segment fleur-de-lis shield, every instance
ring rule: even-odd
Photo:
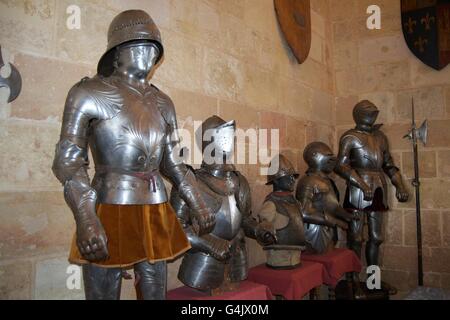
[[[441,70],[450,63],[450,0],[401,0],[402,22],[402,28],[405,40],[412,53],[424,63],[429,66],[437,70]]]
[[[308,56],[311,46],[311,23],[310,0],[274,0],[275,9],[280,27],[280,28],[283,33],[288,44],[297,60],[300,64],[304,62]]]

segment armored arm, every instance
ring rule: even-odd
[[[296,195],[297,200],[299,201],[302,207],[303,221],[307,223],[327,226],[334,227],[335,223],[332,223],[323,213],[318,211],[313,205],[313,199],[316,191],[313,185],[308,184],[304,179],[299,181],[297,186]]]
[[[269,223],[260,223],[252,216],[251,203],[251,193],[249,185],[247,179],[241,174],[238,171],[237,173],[239,180],[239,187],[236,196],[237,201],[237,205],[242,215],[242,227],[246,236],[250,238],[255,239],[262,245],[268,245],[272,244],[276,242],[276,237],[273,229]]]
[[[397,199],[401,202],[405,202],[409,199],[409,194],[404,184],[400,171],[394,162],[391,154],[389,148],[389,144],[386,136],[382,133],[384,142],[383,165],[383,170],[390,179],[392,183],[396,189],[396,195]]]
[[[197,182],[193,173],[183,162],[180,156],[180,151],[178,147],[179,143],[179,138],[177,132],[177,125],[174,107],[170,98],[162,94],[158,98],[161,113],[166,121],[167,127],[166,140],[163,160],[161,166],[162,173],[168,178],[177,189],[180,196],[190,208],[195,219],[198,224],[200,234],[204,234],[208,233],[213,229],[214,223],[213,215],[207,207],[205,202],[198,190]]]
[[[54,162],[52,168],[53,172],[59,181],[63,184],[65,200],[73,213],[76,222],[77,230],[77,245],[83,257],[90,261],[100,261],[106,259],[108,255],[107,246],[107,239],[103,228],[96,214],[96,204],[97,196],[96,192],[90,185],[89,177],[87,172],[88,160],[87,132],[89,127],[90,122],[93,118],[95,109],[94,103],[78,84],[72,88],[68,95],[65,106],[60,139],[56,146]]]
[[[199,237],[197,228],[192,223],[190,216],[190,209],[186,203],[181,197],[176,187],[173,187],[171,193],[170,202],[175,211],[193,250],[203,252],[208,254],[221,261],[227,260],[230,256],[230,243],[211,234],[205,234]]]
[[[344,179],[351,185],[355,186],[363,191],[365,200],[369,201],[373,198],[373,194],[370,188],[355,170],[351,167],[350,162],[350,153],[353,146],[354,141],[356,138],[350,135],[344,135],[340,141],[338,160],[335,170],[336,173]]]

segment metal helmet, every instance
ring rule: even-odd
[[[103,56],[100,58],[97,69],[98,74],[105,76],[110,76],[114,70],[113,64],[115,56],[114,48],[125,43],[137,41],[142,42],[151,42],[158,46],[159,54],[156,63],[160,61],[163,56],[163,48],[160,31],[150,16],[144,10],[128,10],[122,12],[115,17],[111,23],[108,30],[108,42],[107,49]]]
[[[204,154],[206,147],[207,149],[215,152],[211,152],[211,156],[215,156],[216,151],[217,153],[224,154],[227,156],[231,156],[234,150],[234,146],[236,126],[234,120],[227,122],[221,118],[215,115],[213,115],[204,121],[199,129],[197,129],[196,135],[198,147],[199,146]]]
[[[357,125],[368,125],[372,126],[375,122],[379,113],[379,111],[377,107],[371,102],[367,100],[363,100],[356,104],[353,110],[353,116],[354,120]]]
[[[276,180],[283,177],[293,175],[296,179],[300,176],[299,175],[295,170],[292,164],[284,155],[280,154],[276,156],[275,156],[270,163],[270,168],[273,168],[277,163],[278,161],[278,169],[276,173],[267,176],[267,181],[266,185],[271,185]]]
[[[332,171],[336,165],[337,159],[328,145],[322,142],[313,142],[308,144],[304,150],[303,157],[309,168],[316,169],[322,171]]]

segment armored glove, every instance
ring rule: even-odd
[[[372,201],[374,196],[373,192],[369,186],[363,181],[360,182],[360,187],[363,192],[364,196],[364,200],[367,201]]]
[[[340,205],[336,210],[335,214],[336,216],[337,217],[346,221],[346,222],[350,222],[353,220],[359,220],[359,217],[348,212],[343,208]]]
[[[201,243],[202,251],[209,254],[216,259],[220,261],[224,261],[228,260],[231,256],[230,249],[230,245],[229,241],[222,239],[210,234],[208,234],[201,237],[202,239]]]
[[[409,198],[409,194],[405,187],[401,187],[396,189],[396,198],[397,198],[399,202],[407,202]]]
[[[91,262],[98,262],[106,260],[108,257],[107,238],[103,227],[97,216],[87,216],[77,220],[77,229],[76,233],[77,243],[78,248],[82,256],[87,260]]]
[[[343,230],[347,230],[348,228],[348,223],[344,221],[327,214],[325,214],[325,220],[326,220],[330,223],[331,223],[333,227],[339,227],[343,229]]]
[[[391,180],[393,184],[396,188],[396,198],[397,198],[399,202],[407,202],[409,198],[409,193],[404,185],[402,177],[399,171],[397,171],[391,176]]]
[[[202,235],[211,232],[214,227],[215,223],[215,217],[210,211],[205,208],[206,209],[200,209],[193,211],[192,212],[192,224],[194,225],[198,235]]]
[[[259,244],[263,246],[274,245],[277,241],[277,240],[274,229],[273,228],[270,223],[261,222],[256,228],[256,239]]]

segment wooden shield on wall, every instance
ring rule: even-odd
[[[297,60],[300,64],[304,62],[308,56],[311,45],[311,23],[310,0],[274,0],[275,9],[280,27],[285,37]]]
[[[437,70],[441,70],[450,63],[450,0],[401,0],[402,24],[403,34],[409,48],[415,56],[427,65]]]

